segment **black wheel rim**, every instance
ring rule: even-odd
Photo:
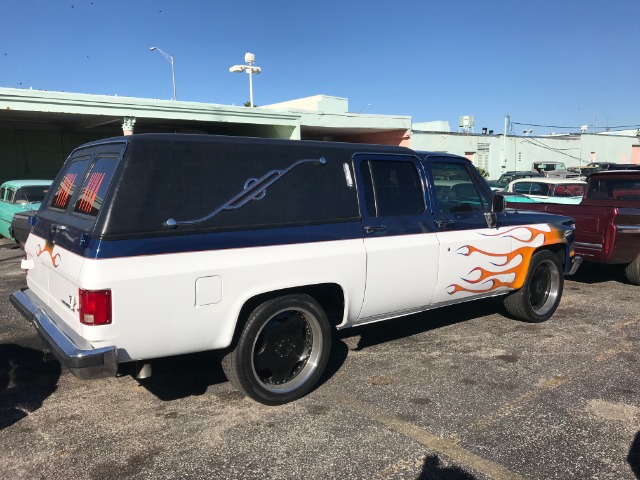
[[[558,298],[560,281],[560,272],[554,263],[548,259],[539,264],[533,273],[529,286],[529,302],[532,309],[539,315],[545,315],[551,311],[555,306]]]
[[[319,324],[315,316],[303,309],[291,308],[279,312],[269,318],[264,324],[254,342],[252,364],[254,375],[264,388],[273,392],[287,392],[300,387],[316,368],[322,341]]]

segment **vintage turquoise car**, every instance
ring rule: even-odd
[[[10,231],[10,226],[15,213],[33,210],[38,210],[42,201],[53,180],[11,180],[0,185],[0,236],[10,238],[12,238]]]
[[[506,201],[512,203],[546,203],[576,205],[581,203],[587,183],[583,181],[571,179],[549,178],[525,178],[512,181],[502,192]]]

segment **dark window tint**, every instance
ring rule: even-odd
[[[71,163],[58,185],[55,188],[55,193],[52,199],[50,206],[55,209],[65,210],[67,207],[76,189],[82,178],[83,173],[89,162],[89,158],[80,160]]]
[[[2,187],[0,190],[0,201],[3,201],[5,197],[5,192],[6,194],[7,189],[6,187]]]
[[[375,209],[371,208],[371,194],[364,193],[367,204],[367,213],[371,216],[383,217],[388,216],[416,215],[424,212],[424,198],[419,173],[413,163],[404,161],[370,161],[368,167],[362,170],[363,177],[370,175],[370,180],[365,180],[365,193],[368,189],[366,184],[370,182],[373,187],[373,196],[375,204]]]
[[[440,163],[434,162],[432,166],[432,173],[434,177],[434,183],[439,205],[441,209],[444,213],[468,213],[488,211],[490,203],[489,197],[487,192],[477,186],[473,177],[465,165],[456,163]]]
[[[594,199],[610,199],[633,200],[640,200],[640,181],[617,179],[615,180],[599,180],[591,182],[587,196],[587,198]]]
[[[99,158],[94,164],[89,173],[86,177],[83,185],[74,207],[74,212],[96,216],[102,205],[107,188],[117,165],[117,158],[108,157],[106,158]]]

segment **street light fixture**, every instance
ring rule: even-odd
[[[261,72],[261,68],[257,66],[254,66],[255,60],[255,54],[247,52],[245,55],[244,59],[247,65],[235,65],[229,68],[229,71],[233,73],[243,72],[243,71],[249,74],[250,90],[250,106],[253,107],[254,106],[253,101],[252,74],[258,74]]]
[[[174,57],[168,54],[159,48],[155,47],[150,47],[150,51],[157,51],[167,59],[171,64],[172,74],[173,96],[173,100],[176,101],[176,85],[175,80],[174,61]]]

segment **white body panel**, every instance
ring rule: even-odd
[[[339,284],[345,294],[345,324],[357,318],[363,301],[366,269],[366,257],[362,239],[342,241],[144,256],[97,260],[84,258],[80,268],[75,261],[81,258],[66,251],[60,252],[66,260],[72,258],[79,274],[74,290],[76,296],[78,287],[90,290],[112,289],[113,321],[111,325],[89,326],[80,324],[77,314],[52,297],[50,303],[69,327],[86,339],[95,347],[114,345],[118,348],[118,361],[125,361],[224,348],[230,344],[240,310],[246,301],[256,295],[286,288],[327,283]],[[51,274],[49,290],[56,293],[67,287],[68,283],[61,275]],[[39,295],[44,291],[29,271],[28,284]],[[216,302],[196,302],[196,292],[199,287],[203,299],[220,300]],[[47,267],[45,262],[36,260],[36,271]],[[202,291],[208,286],[214,288],[214,292]],[[211,277],[219,277],[211,281],[198,281]]]
[[[479,280],[481,271],[492,271],[499,272],[500,268],[496,267],[496,263],[501,264],[508,260],[506,256],[493,256],[488,254],[509,254],[512,250],[512,238],[500,234],[507,228],[497,229],[488,229],[464,230],[438,233],[437,235],[440,245],[440,259],[437,271],[439,272],[434,303],[450,302],[452,300],[468,297],[482,293],[486,293],[487,286],[482,281],[477,284],[468,281],[475,282]],[[514,274],[497,274],[491,277],[503,282],[513,281]],[[470,290],[457,290],[454,285],[462,285]],[[499,288],[495,293],[508,291],[504,288]]]
[[[344,293],[345,307],[340,328],[395,317],[422,310],[438,304],[448,304],[508,292],[526,273],[526,253],[545,244],[544,233],[550,230],[547,224],[495,229],[479,229],[324,242],[116,258],[99,260],[84,258],[54,245],[46,246],[43,239],[31,234],[26,246],[29,265],[33,263],[27,278],[28,285],[65,323],[59,327],[64,331],[71,330],[85,339],[95,348],[116,346],[119,362],[225,348],[231,343],[241,309],[246,302],[257,295],[290,288],[322,284],[337,284]],[[78,288],[90,290],[110,289],[112,293],[112,324],[93,326],[80,324],[77,304]]]
[[[418,309],[431,304],[438,273],[438,239],[434,233],[370,238],[365,239],[367,254],[367,271],[365,300],[359,319],[364,322],[379,316],[391,316],[395,313]]]

